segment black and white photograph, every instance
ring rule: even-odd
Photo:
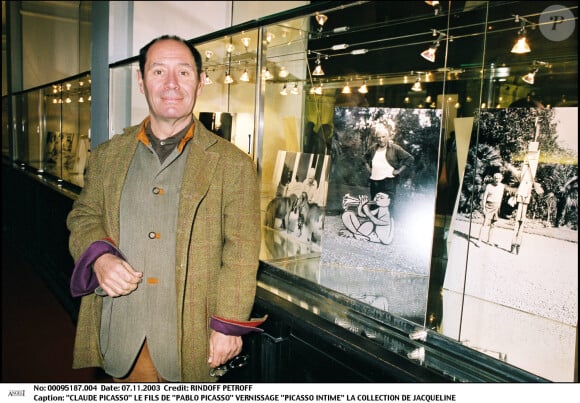
[[[330,155],[296,152],[278,151],[273,181],[275,196],[267,203],[264,220],[265,231],[264,236],[266,245],[273,259],[320,252],[322,234],[325,215],[326,197],[330,159]]]
[[[550,362],[560,362],[560,366],[551,365],[552,379],[560,379],[573,370],[578,306],[578,200],[578,156],[577,139],[578,127],[577,108],[510,108],[506,109],[481,109],[476,117],[467,159],[465,174],[449,239],[448,258],[443,294],[443,317],[440,332],[516,365],[539,370]],[[544,345],[551,348],[522,349],[518,339],[534,339],[533,346]],[[498,331],[481,331],[486,328]],[[478,317],[476,322],[468,319]]]
[[[322,239],[321,270],[321,283],[374,306],[422,323],[425,310],[433,231],[441,121],[441,110],[433,109],[367,108],[341,108],[335,107],[333,144],[326,217]]]

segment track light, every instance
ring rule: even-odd
[[[552,66],[547,62],[534,60],[532,64],[531,69],[527,74],[522,77],[522,80],[526,83],[532,86],[535,82],[535,76],[537,72],[538,72],[540,67],[544,67],[549,68]]]
[[[364,83],[363,81],[363,84],[358,90],[359,93],[364,94],[368,93],[368,88],[366,84],[366,80]]]
[[[234,51],[235,47],[232,43],[228,43],[226,46],[226,52],[228,53],[232,53]]]
[[[433,29],[432,32],[433,36],[439,35],[438,37],[427,50],[423,51],[420,55],[425,59],[431,62],[435,62],[436,52],[439,46],[441,41],[446,35],[445,33]]]
[[[420,92],[422,91],[422,87],[421,83],[420,78],[417,78],[415,82],[411,88],[412,91],[416,92]]]
[[[318,31],[322,31],[324,25],[328,18],[326,15],[322,14],[321,14],[317,12],[315,15],[315,19],[319,25]]]
[[[441,5],[439,1],[425,1],[425,3],[433,7],[434,11],[434,14],[437,15],[440,13],[441,9]]]
[[[435,60],[436,52],[437,48],[439,45],[438,41],[437,44],[433,45],[429,48],[421,53],[421,56],[425,59],[431,62],[434,62]]]
[[[239,79],[244,82],[249,82],[250,80],[249,73],[248,75],[247,68],[245,68],[242,74]]]
[[[522,80],[526,83],[530,85],[533,85],[535,82],[535,74],[537,73],[538,69],[539,68],[535,68],[535,69],[531,71],[522,77]]]
[[[515,22],[520,24],[520,28],[518,32],[518,39],[512,48],[510,53],[521,54],[528,53],[532,50],[527,42],[526,33],[526,23],[533,27],[533,24],[525,18],[520,16],[516,14],[515,17]]]
[[[213,84],[213,82],[209,76],[207,70],[205,72],[204,85],[209,85]]]
[[[246,51],[248,51],[248,48],[250,44],[250,40],[252,40],[248,37],[244,37],[240,39],[242,40],[241,41],[244,46]]]
[[[267,67],[265,71],[264,70],[263,79],[266,80],[270,80],[274,78],[274,77]]]
[[[320,55],[318,55],[315,64],[316,62],[316,66],[313,72],[312,73],[313,76],[322,76],[325,74],[321,66]]]
[[[288,85],[284,84],[282,90],[281,89],[280,94],[284,96],[288,95],[287,86]]]
[[[234,81],[229,72],[230,71],[227,71],[225,76],[224,83],[229,85],[230,84],[234,83]]]
[[[296,82],[293,88],[292,88],[290,92],[291,92],[291,94],[295,95],[299,94],[298,84]]]
[[[351,89],[348,84],[349,83],[345,83],[344,87],[342,89],[341,93],[344,94],[351,94]]]

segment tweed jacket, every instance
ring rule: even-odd
[[[178,328],[177,335],[182,382],[208,382],[216,379],[209,377],[208,357],[209,321],[212,316],[242,321],[248,320],[254,302],[260,243],[260,193],[256,168],[251,158],[237,147],[209,131],[194,117],[194,134],[186,155],[187,160],[180,192],[176,240],[175,265]],[[85,177],[85,185],[67,218],[67,226],[70,231],[69,248],[75,262],[93,242],[107,238],[118,241],[121,192],[133,156],[139,143],[137,135],[145,123],[125,129],[123,133],[100,145],[91,153]],[[73,368],[102,366],[99,339],[102,297],[92,293],[82,297],[74,349]]]

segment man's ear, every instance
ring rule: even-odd
[[[144,84],[142,75],[140,69],[137,69],[136,73],[137,77],[137,80],[139,87],[141,93],[144,94]]]
[[[204,87],[206,79],[207,76],[205,71],[202,71],[199,76],[199,81],[198,86],[197,93],[198,97],[201,93]]]

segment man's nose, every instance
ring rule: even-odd
[[[172,72],[169,72],[167,76],[165,86],[169,89],[175,89],[179,87],[179,86],[176,73]]]

